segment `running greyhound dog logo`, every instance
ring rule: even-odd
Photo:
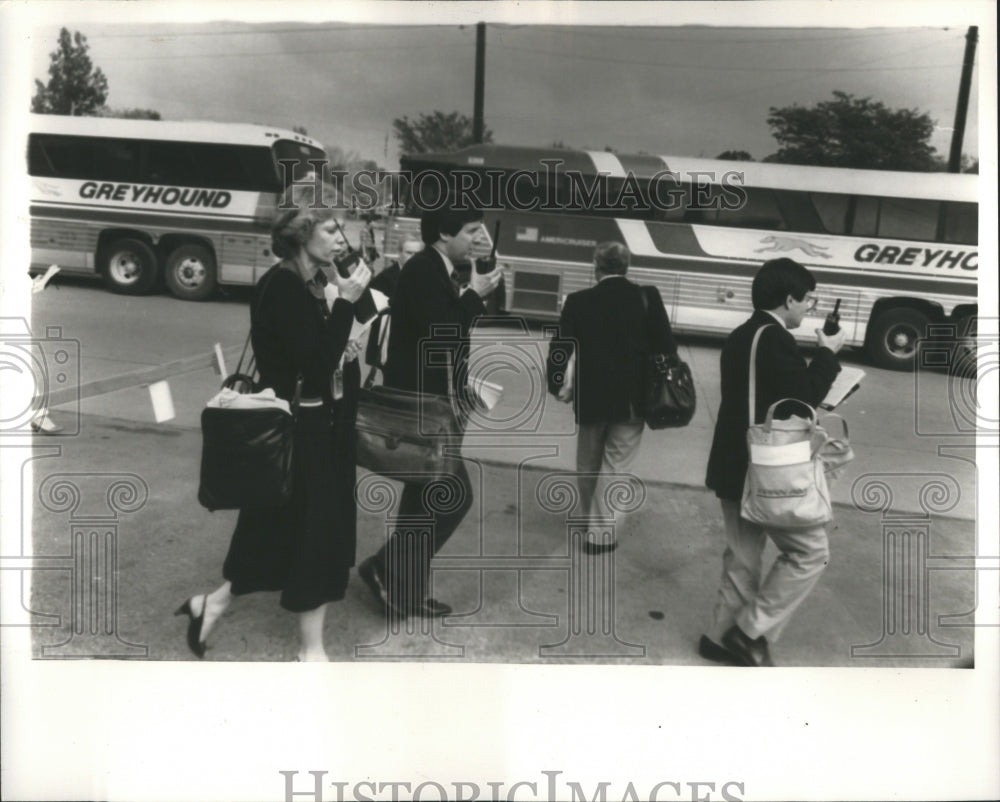
[[[831,255],[827,253],[828,247],[815,245],[801,238],[782,236],[769,235],[762,238],[760,242],[764,247],[755,249],[755,253],[770,252],[789,252],[797,249],[803,251],[808,257],[820,257],[830,259]]]

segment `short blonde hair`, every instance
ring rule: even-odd
[[[316,225],[331,219],[339,219],[339,193],[335,187],[325,183],[319,186],[309,183],[296,183],[289,186],[283,193],[272,228],[272,251],[277,257],[286,258],[294,256],[310,238]]]

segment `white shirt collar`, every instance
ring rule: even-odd
[[[781,324],[783,328],[787,328],[784,320],[774,312],[770,310],[762,310],[776,319],[780,325]]]
[[[438,245],[434,243],[433,247],[441,257],[444,263],[449,276],[453,275],[455,268],[450,259]]]

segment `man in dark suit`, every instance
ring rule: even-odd
[[[627,472],[638,452],[644,427],[643,410],[648,358],[651,353],[676,353],[677,349],[661,297],[655,289],[641,287],[626,278],[630,254],[625,244],[609,241],[596,246],[594,258],[596,285],[569,295],[563,304],[558,335],[550,344],[548,367],[549,390],[563,401],[572,399],[578,428],[576,461],[581,508],[596,525],[588,528],[584,549],[592,554],[617,548],[618,519],[605,503],[605,489],[611,475]],[[616,522],[609,530],[597,524],[600,520]]]
[[[400,245],[399,260],[391,260],[376,273],[368,286],[382,293],[391,300],[403,265],[423,248],[423,242],[415,235],[407,235]],[[389,310],[385,309],[374,321],[369,331],[365,354],[366,365],[384,365],[387,355],[389,327]]]
[[[455,264],[466,259],[471,249],[484,239],[481,210],[448,208],[424,212],[421,219],[421,239],[426,246],[402,267],[390,303],[390,334],[384,374],[384,385],[404,390],[448,396],[450,387],[457,397],[465,396],[464,378],[469,346],[469,330],[473,320],[485,312],[484,299],[499,285],[501,269],[484,274],[472,273],[469,286],[459,289],[454,280]],[[428,596],[431,557],[443,546],[465,516],[472,504],[472,486],[465,466],[459,459],[454,473],[447,478],[456,503],[441,509],[424,504],[424,484],[405,483],[397,513],[401,524],[380,551],[359,566],[360,577],[393,614],[439,616],[452,612],[449,606]],[[430,517],[432,539],[428,540],[404,522],[412,517]],[[427,359],[432,350],[437,358]]]
[[[815,278],[805,267],[788,258],[768,260],[756,274],[752,287],[753,315],[730,334],[721,352],[721,401],[708,463],[706,484],[719,497],[724,518],[726,542],[721,582],[715,607],[712,634],[702,636],[698,649],[703,658],[749,666],[773,665],[769,647],[818,580],[830,557],[825,526],[796,530],[769,530],[740,518],[740,505],[749,459],[746,436],[749,426],[750,356],[754,335],[763,327],[758,343],[756,360],[755,423],[762,422],[770,405],[784,398],[798,399],[815,408],[823,400],[840,368],[836,354],[844,343],[844,332],[826,336],[820,328],[816,330],[818,349],[808,365],[789,330],[798,327],[817,302]],[[780,553],[768,575],[762,578],[762,554],[767,537],[775,544]],[[792,404],[778,410],[786,416],[803,412]]]

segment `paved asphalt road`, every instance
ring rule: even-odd
[[[538,330],[504,325],[479,331],[473,355],[505,388],[503,400],[489,415],[476,420],[464,445],[476,486],[476,506],[436,562],[435,593],[455,605],[456,616],[431,626],[391,631],[362,583],[353,578],[345,603],[335,605],[328,622],[327,649],[337,659],[418,659],[496,662],[595,662],[705,665],[694,649],[712,604],[721,547],[718,502],[701,486],[718,396],[718,343],[685,338],[682,349],[698,380],[699,414],[686,430],[647,433],[636,472],[646,493],[622,535],[623,546],[598,570],[575,549],[568,514],[543,491],[572,468],[574,449],[571,410],[545,396],[537,357],[544,343]],[[195,501],[200,409],[219,383],[207,365],[212,344],[241,345],[247,326],[246,292],[204,304],[183,303],[165,296],[128,298],[110,295],[96,285],[72,280],[36,296],[33,332],[59,325],[62,338],[79,341],[82,384],[204,354],[204,364],[169,379],[177,416],[169,422],[154,424],[148,390],[140,385],[85,399],[52,412],[75,436],[35,438],[33,558],[56,570],[33,571],[33,595],[23,606],[35,614],[34,651],[47,656],[107,656],[186,660],[182,620],[170,614],[185,597],[216,585],[235,514],[205,512]],[[956,425],[946,390],[955,382],[942,374],[901,375],[872,369],[864,388],[844,406],[858,458],[838,487],[832,565],[774,652],[782,665],[968,665],[974,640],[967,615],[974,607],[974,572],[966,565],[975,548],[972,465],[937,455],[937,446],[960,438],[920,436],[917,424],[938,433]],[[211,658],[218,660],[286,660],[295,652],[292,622],[268,593],[234,604],[213,637]],[[359,555],[372,553],[385,535],[387,508],[369,500],[359,523]],[[113,637],[80,637],[86,618],[115,611]],[[83,594],[74,567],[92,558],[91,577],[109,596]],[[60,489],[64,479],[80,490],[79,503]],[[107,528],[99,538],[92,522],[103,515]],[[362,492],[378,478],[361,473]],[[924,503],[936,514],[914,516]],[[119,506],[110,519],[107,504]]]
[[[138,298],[110,295],[97,283],[66,279],[35,297],[33,326],[37,337],[49,326],[61,326],[62,337],[79,341],[81,383],[85,384],[192,357],[200,367],[168,379],[177,416],[166,427],[198,428],[201,407],[217,389],[219,380],[208,367],[213,343],[238,351],[248,330],[247,289],[230,290],[227,298],[200,304],[180,302],[164,294]],[[836,502],[855,505],[866,490],[855,482],[884,481],[891,485],[894,509],[920,511],[919,489],[930,480],[946,483],[949,501],[934,511],[969,519],[976,517],[975,468],[972,462],[970,420],[974,420],[976,382],[939,372],[897,373],[866,366],[862,354],[846,352],[843,361],[863,367],[868,373],[861,389],[841,406],[858,456],[834,491]],[[472,363],[506,388],[499,407],[475,421],[466,442],[466,452],[483,459],[519,463],[526,456],[539,457],[525,446],[557,452],[546,461],[570,469],[575,451],[571,410],[545,394],[539,356],[547,346],[538,325],[522,330],[510,325],[486,327],[477,334]],[[647,433],[635,471],[642,479],[701,487],[719,399],[718,341],[682,337],[682,353],[692,367],[698,391],[697,417],[684,429]],[[134,387],[83,399],[80,412],[144,423],[155,422],[147,387],[137,379]]]

